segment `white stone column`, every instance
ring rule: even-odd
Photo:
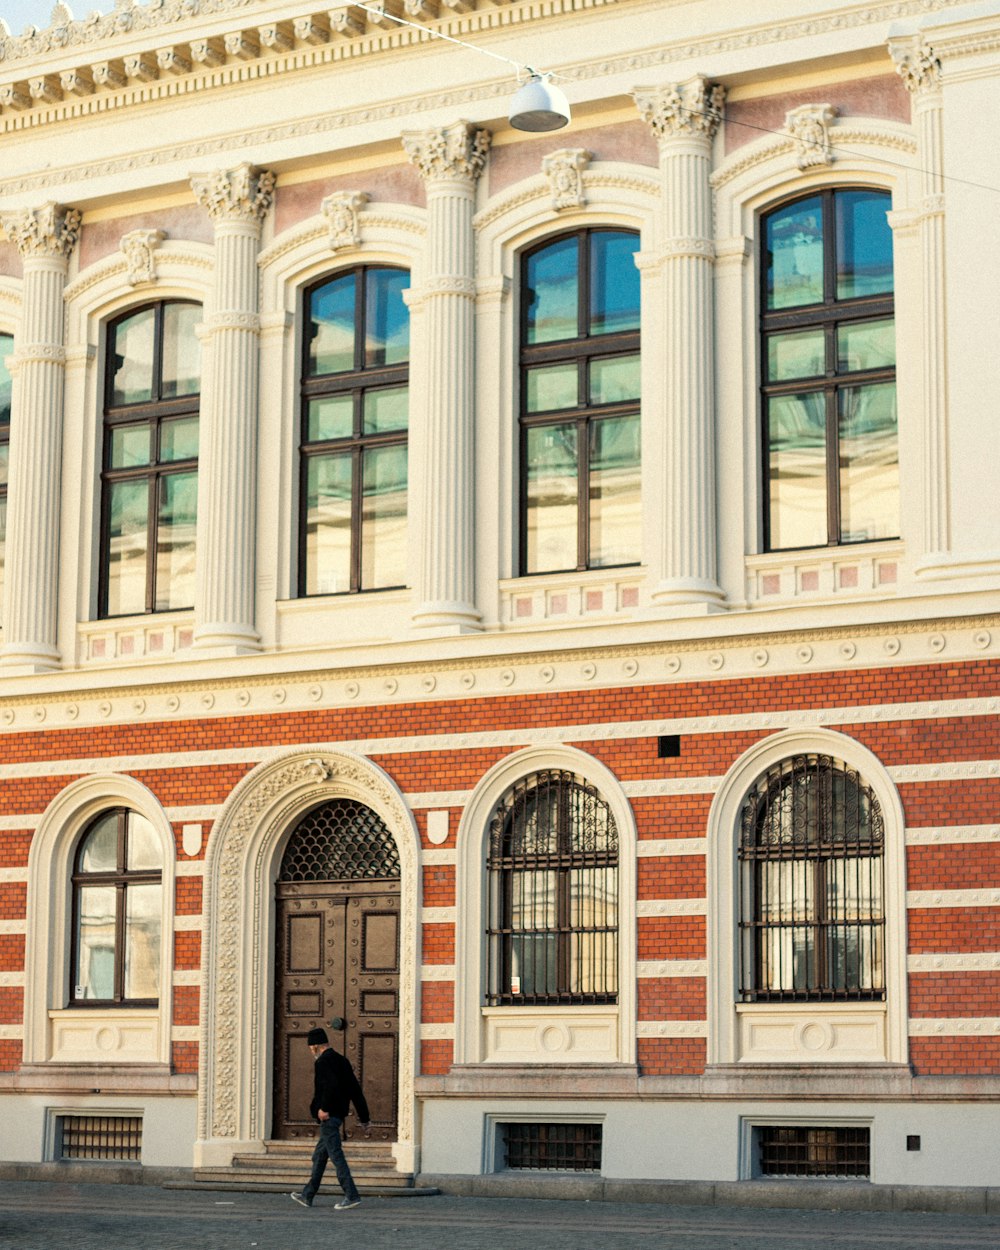
[[[60,667],[57,631],[57,605],[61,493],[60,488],[65,366],[63,295],[70,256],[79,236],[81,213],[49,202],[41,208],[3,215],[2,229],[18,248],[23,262],[22,316],[10,365],[13,376],[5,584],[3,612],[4,641],[0,656],[2,667],[32,673]]]
[[[475,260],[473,224],[476,183],[484,168],[491,135],[462,121],[441,129],[403,134],[403,145],[424,179],[427,197],[428,235],[424,286],[410,296],[410,306],[420,305],[424,323],[426,393],[420,406],[425,415],[420,498],[413,500],[419,512],[421,542],[413,624],[441,632],[462,632],[481,628],[481,614],[475,602],[474,386]]]
[[[262,221],[272,203],[275,175],[246,164],[191,180],[195,196],[213,218],[215,250],[214,299],[204,327],[210,361],[203,390],[199,460],[198,524],[195,648],[238,652],[259,650],[260,642],[255,620],[255,563],[258,390],[259,365],[258,256]]]
[[[662,534],[661,567],[652,571],[652,602],[665,607],[681,604],[715,606],[725,597],[718,584],[717,551],[713,295],[713,225],[710,181],[712,142],[721,119],[724,90],[699,76],[681,84],[637,90],[634,97],[640,112],[660,144],[661,204],[656,259],[662,268],[664,337],[651,347],[660,362],[660,381],[666,397],[663,470],[657,515]]]
[[[950,563],[951,533],[949,486],[949,453],[945,273],[945,188],[943,172],[943,117],[940,61],[921,35],[913,35],[888,44],[897,70],[910,94],[918,140],[921,192],[918,222],[922,280],[923,532],[923,552],[915,567],[916,575],[933,577],[944,573]]]

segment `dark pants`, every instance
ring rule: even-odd
[[[342,1148],[341,1135],[342,1120],[331,1117],[320,1124],[320,1135],[312,1156],[312,1170],[310,1178],[302,1193],[311,1203],[319,1189],[329,1159],[333,1163],[339,1183],[346,1198],[352,1201],[358,1199],[359,1195]]]

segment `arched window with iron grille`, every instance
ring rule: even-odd
[[[543,770],[527,776],[508,789],[497,804],[491,817],[488,863],[487,1002],[492,1005],[563,1004],[604,1004],[618,1002],[618,832],[613,814],[594,786],[577,774],[559,770]]]
[[[284,854],[278,876],[279,883],[296,883],[395,879],[400,877],[399,854],[394,838],[379,815],[363,803],[341,797],[312,810],[298,824]]]
[[[739,851],[741,870],[741,994],[744,1001],[869,1001],[885,999],[883,874],[884,828],[882,813],[872,789],[847,764],[823,754],[799,754],[780,761],[763,774],[743,802]]]

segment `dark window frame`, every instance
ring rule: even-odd
[[[114,619],[136,613],[110,614],[108,606],[110,579],[111,486],[119,482],[145,480],[147,484],[147,520],[146,577],[144,615],[190,610],[194,604],[158,609],[158,505],[161,481],[169,477],[198,471],[198,455],[182,460],[160,461],[162,421],[182,417],[200,417],[201,391],[170,399],[162,399],[163,381],[162,370],[164,310],[169,306],[201,307],[195,300],[171,299],[151,302],[131,308],[109,323],[105,356],[99,577],[98,582],[98,619]],[[113,404],[114,376],[110,355],[114,328],[150,309],[154,310],[153,397],[150,401],[117,405]],[[110,463],[113,431],[128,426],[148,426],[151,452],[149,464],[112,469]]]
[[[598,405],[589,403],[588,370],[593,360],[641,354],[641,329],[594,335],[589,331],[591,280],[589,237],[599,233],[633,234],[639,251],[639,232],[615,226],[587,227],[549,237],[524,251],[520,257],[519,360],[519,551],[518,576],[550,576],[566,572],[582,572],[594,567],[601,569],[635,567],[642,563],[639,559],[619,565],[590,565],[590,433],[592,423],[607,418],[641,415],[641,397],[628,401]],[[577,427],[577,564],[572,568],[556,570],[532,570],[528,568],[528,429],[571,424]],[[527,277],[530,258],[568,239],[577,240],[577,335],[571,338],[529,345],[527,337],[530,292]],[[538,413],[527,413],[527,377],[530,366],[570,363],[577,365],[578,401],[582,395],[585,400],[574,407]]]
[[[80,838],[75,851],[71,878],[72,892],[72,935],[70,957],[70,983],[68,999],[70,1007],[105,1008],[112,1006],[135,1007],[159,1007],[159,998],[125,998],[126,905],[128,888],[139,885],[163,884],[163,869],[128,869],[126,865],[128,822],[133,810],[125,806],[105,810],[88,823]],[[80,998],[76,997],[76,975],[79,952],[79,896],[81,888],[96,886],[115,888],[116,898],[114,973],[114,996],[110,999]],[[91,832],[112,814],[117,817],[117,863],[114,871],[85,872],[80,869],[80,860]],[[164,958],[161,933],[160,959]]]
[[[363,456],[366,451],[382,447],[409,447],[409,425],[401,430],[365,433],[363,429],[364,395],[369,392],[409,386],[410,359],[389,365],[369,365],[366,359],[367,321],[367,275],[373,271],[411,272],[403,266],[387,264],[361,264],[327,274],[303,290],[301,325],[303,329],[300,358],[299,466],[299,489],[296,592],[297,598],[316,598],[403,589],[405,584],[369,587],[362,583]],[[351,528],[350,585],[348,590],[307,592],[307,485],[309,461],[336,453],[351,454]],[[310,344],[308,331],[312,296],[327,284],[355,274],[354,369],[337,373],[311,374],[309,367]],[[353,402],[353,431],[349,438],[308,440],[309,400],[350,394]]]
[[[839,193],[860,191],[884,196],[891,209],[891,194],[883,188],[865,185],[839,185],[813,188],[768,207],[759,218],[760,258],[758,269],[759,335],[759,428],[762,474],[762,519],[763,551],[770,552],[823,549],[819,547],[771,547],[770,458],[768,419],[768,401],[773,398],[823,391],[825,406],[827,548],[862,545],[873,542],[895,541],[899,534],[872,539],[841,539],[841,505],[838,395],[841,388],[896,381],[896,366],[851,372],[837,370],[837,328],[842,325],[895,318],[895,293],[837,299],[835,198]],[[772,216],[806,200],[819,198],[822,203],[824,290],[822,303],[771,310],[767,308],[768,282],[767,223]],[[825,339],[825,366],[824,375],[773,383],[767,379],[767,344],[770,333],[822,328]]]

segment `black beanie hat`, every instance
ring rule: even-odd
[[[306,1038],[308,1046],[323,1045],[327,1045],[329,1041],[328,1036],[324,1028],[318,1027],[309,1031]]]

